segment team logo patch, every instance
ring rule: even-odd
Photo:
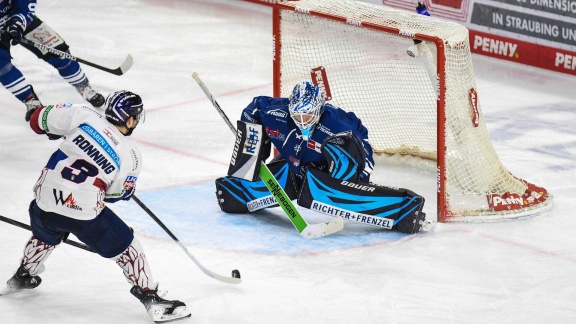
[[[260,139],[259,138],[259,134],[258,130],[252,127],[248,127],[248,136],[246,139],[245,144],[243,149],[243,153],[251,155],[255,155],[257,150]]]
[[[266,127],[265,130],[266,134],[271,138],[278,139],[282,141],[286,140],[285,139],[285,135],[278,130],[279,129],[273,130],[268,127]]]
[[[267,112],[266,113],[266,114],[274,116],[280,118],[284,119],[287,117],[288,113],[279,109],[273,109],[275,110],[271,110]]]
[[[135,176],[128,176],[125,181],[123,185],[124,189],[128,190],[132,190],[134,187],[137,180],[137,177]]]
[[[277,202],[275,198],[271,195],[264,197],[247,202],[247,207],[250,212],[251,212],[265,208],[277,204]]]
[[[82,207],[78,206],[71,192],[65,200],[63,197],[63,192],[59,190],[53,189],[53,193],[55,200],[56,205],[61,204],[61,205],[70,209],[79,210],[77,211],[82,211]]]
[[[314,200],[311,205],[309,209],[325,214],[330,215],[335,217],[340,216],[344,219],[357,222],[380,227],[387,229],[392,229],[394,224],[394,220],[388,218],[375,216],[354,212],[328,205],[318,201]]]
[[[289,159],[290,162],[294,164],[294,166],[298,167],[300,164],[300,160],[295,158],[292,156],[290,156]]]
[[[317,151],[319,153],[321,153],[321,143],[318,143],[312,140],[309,140],[307,143],[307,147],[310,149]]]

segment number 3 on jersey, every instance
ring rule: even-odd
[[[77,159],[68,167],[64,167],[61,172],[61,176],[65,179],[73,182],[79,184],[85,182],[88,177],[96,177],[99,172],[98,168],[84,159]]]

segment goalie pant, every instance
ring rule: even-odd
[[[421,222],[425,220],[425,215],[422,211],[424,204],[424,198],[407,189],[392,188],[367,183],[342,180],[334,178],[324,171],[309,168],[303,183],[289,170],[284,160],[270,164],[270,168],[275,177],[291,199],[297,199],[298,205],[312,210],[332,216],[341,216],[346,220],[410,234],[420,232]],[[226,176],[216,180],[218,202],[222,211],[229,213],[245,213],[252,212],[265,208],[278,206],[276,201],[269,192],[262,181],[250,181]]]

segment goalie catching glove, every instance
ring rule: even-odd
[[[355,182],[358,181],[368,182],[369,178],[369,173],[363,172],[366,159],[366,155],[364,147],[360,139],[355,135],[350,132],[345,132],[327,137],[322,145],[321,150],[328,162],[328,171],[333,178]]]

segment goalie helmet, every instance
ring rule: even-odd
[[[130,135],[142,118],[144,121],[144,111],[141,97],[129,91],[124,90],[120,91],[117,91],[107,96],[106,103],[105,117],[111,123],[115,125],[127,127],[126,124],[130,116],[134,117],[135,124],[133,128],[130,128],[128,133],[125,135]]]
[[[305,141],[309,140],[313,130],[324,110],[325,96],[323,92],[315,85],[309,82],[305,81],[297,84],[294,88],[289,98],[289,111],[292,118],[296,124],[300,129]]]

